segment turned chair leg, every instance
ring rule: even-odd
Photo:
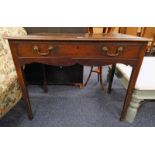
[[[132,97],[130,104],[128,108],[125,120],[130,123],[132,123],[134,120],[136,116],[138,110],[140,106],[142,101],[143,101],[143,99],[139,99]]]

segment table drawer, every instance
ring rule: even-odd
[[[128,44],[124,42],[118,43],[113,42],[93,43],[71,43],[73,42],[67,43],[63,43],[43,42],[25,42],[21,44],[19,44],[17,45],[18,51],[18,53],[17,53],[19,57],[62,57],[81,58],[102,58],[106,57],[123,58],[137,58],[139,54],[139,47],[136,46],[136,44],[131,44],[133,43]]]

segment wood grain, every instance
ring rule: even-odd
[[[28,64],[35,62],[40,62],[38,63],[60,66],[67,66],[77,64],[93,66],[100,66],[112,64],[121,63],[132,65],[133,69],[126,96],[122,110],[120,119],[122,120],[125,118],[126,112],[130,102],[131,97],[135,84],[141,65],[143,59],[147,44],[149,39],[145,38],[126,35],[114,33],[102,34],[90,34],[86,33],[80,34],[73,34],[46,34],[32,35],[17,37],[16,36],[10,37],[6,37],[9,41],[10,46],[18,77],[19,82],[22,89],[23,94],[23,98],[25,103],[28,116],[31,120],[33,118],[32,113],[31,107],[24,79],[24,76],[21,69],[23,65]],[[54,48],[48,53],[46,53],[51,45]],[[117,52],[119,47],[123,47],[123,50],[121,52]],[[107,47],[108,51],[103,50],[103,47]],[[108,89],[111,90],[111,84]],[[36,47],[34,51],[34,46],[38,46]],[[115,68],[113,67],[113,73]]]

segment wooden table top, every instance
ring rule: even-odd
[[[111,33],[105,34],[99,33],[99,34],[81,33],[37,33],[39,34],[34,34],[22,36],[4,36],[4,39],[15,40],[45,40],[62,41],[60,40],[65,41],[63,40],[70,41],[78,41],[76,40],[83,41],[138,41],[147,42],[152,40],[148,38],[134,36],[128,35],[117,33]]]

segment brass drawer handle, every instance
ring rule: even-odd
[[[48,50],[46,51],[48,52],[40,52],[39,47],[35,45],[36,46],[33,46],[34,53],[35,51],[38,55],[45,56],[49,55],[50,53],[54,48],[53,46],[49,46]]]
[[[118,49],[117,47],[116,53],[109,53],[109,49],[108,48],[104,46],[103,48],[102,46],[102,51],[106,53],[108,55],[106,56],[114,57],[119,56],[120,53],[124,51],[122,50],[124,50],[122,46],[121,45]]]

